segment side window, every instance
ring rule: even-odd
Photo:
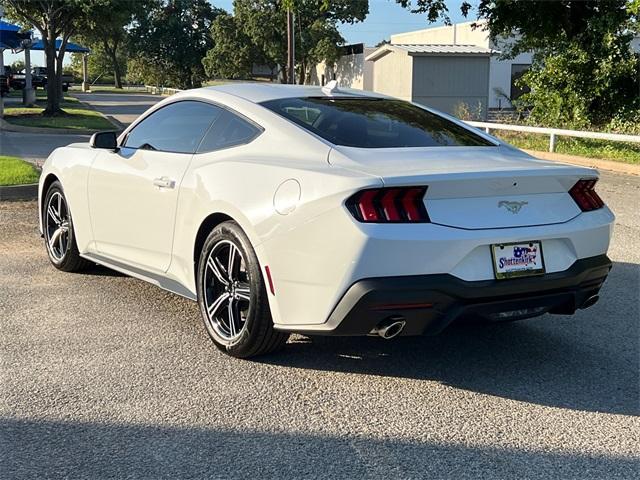
[[[195,153],[199,143],[207,130],[211,125],[223,112],[222,108],[206,103],[195,101],[180,101],[166,106],[156,111],[139,123],[128,135],[125,142],[125,147],[139,149],[145,149],[181,153]]]
[[[198,149],[198,153],[203,153],[248,143],[250,142],[261,133],[260,129],[237,115],[225,110],[221,114],[216,120],[204,137]]]

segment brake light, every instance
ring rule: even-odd
[[[582,211],[590,211],[602,208],[605,204],[595,190],[595,185],[598,179],[581,179],[573,186],[569,192],[570,195]]]
[[[366,223],[426,223],[430,221],[424,205],[424,196],[428,187],[394,187],[390,188],[383,188],[369,189],[358,192],[347,200],[346,205],[350,212],[358,221]]]

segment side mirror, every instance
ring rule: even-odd
[[[114,151],[118,149],[116,132],[110,131],[104,132],[98,132],[93,134],[91,138],[89,143],[92,148],[106,149]]]

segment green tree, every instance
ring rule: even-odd
[[[28,28],[35,27],[39,32],[43,40],[47,71],[47,105],[44,111],[43,115],[56,115],[64,113],[60,107],[60,103],[62,96],[62,86],[61,79],[63,72],[63,60],[68,41],[78,28],[91,14],[93,8],[109,0],[42,0],[38,1],[24,0],[4,0],[8,17],[17,21]],[[62,43],[56,51],[56,41],[59,37]]]
[[[95,6],[83,27],[79,36],[75,37],[83,43],[90,47],[93,55],[89,58],[90,68],[100,67],[99,74],[111,70],[113,74],[115,88],[122,88],[122,77],[126,69],[126,58],[124,50],[127,38],[127,30],[136,15],[143,15],[146,8],[150,2],[146,0],[109,0]]]
[[[17,61],[12,62],[11,67],[14,72],[18,72],[23,70],[25,68],[25,64],[24,61],[20,60],[15,60]]]
[[[200,85],[205,76],[202,60],[212,45],[210,33],[212,22],[223,11],[212,7],[208,0],[155,0],[150,3],[145,12],[135,16],[129,37],[130,39],[128,49],[131,53],[129,68],[130,73],[145,82],[162,84],[180,88],[192,88]]]
[[[291,8],[295,15],[296,61],[298,68],[298,79],[301,84],[307,79],[313,66],[320,61],[333,62],[339,57],[339,47],[344,41],[338,30],[339,23],[352,23],[364,20],[368,12],[368,0],[349,0],[234,0],[234,17],[227,16],[216,20],[211,33],[214,45],[204,61],[208,75],[234,78],[249,76],[252,63],[264,64],[273,70],[280,66],[286,79],[287,50],[286,9]],[[237,59],[241,68],[230,67]]]
[[[259,51],[245,33],[237,18],[226,13],[218,16],[211,27],[211,34],[213,46],[202,60],[206,73],[210,77],[234,79],[245,79],[250,77],[253,63],[257,63],[261,60]]]
[[[87,44],[91,46],[91,53],[88,57],[88,76],[90,81],[94,81],[100,77],[101,83],[112,82],[116,84],[113,65],[113,61],[110,55],[105,52],[101,43],[95,44]],[[75,78],[82,79],[83,71],[82,72],[83,54],[73,53],[71,59],[71,69]],[[118,66],[118,70],[122,76],[126,75],[127,69],[127,60],[124,52],[120,52],[117,56]]]
[[[629,46],[633,34],[638,32],[639,0],[560,0],[551,2],[544,0],[519,1],[509,0],[481,0],[477,5],[477,18],[486,19],[491,38],[513,37],[515,41],[500,46],[504,57],[512,57],[522,52],[534,50],[534,61],[531,69],[520,81],[531,88],[531,92],[521,98],[520,103],[530,108],[532,121],[550,125],[583,127],[595,123],[602,124],[612,118],[629,103],[637,102],[639,89],[638,57],[634,55]],[[447,6],[443,0],[396,0],[399,4],[420,13],[426,13],[430,21],[440,19],[449,20]],[[461,2],[460,8],[466,16],[472,7],[468,2]]]

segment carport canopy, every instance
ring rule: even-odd
[[[72,53],[90,53],[90,49],[88,48],[72,42],[68,42],[66,46],[65,52]],[[39,40],[31,46],[31,50],[38,51],[45,51],[43,40]],[[62,39],[56,39],[56,50],[60,49],[62,43]]]
[[[0,49],[11,49],[13,50],[22,48],[22,41],[31,38],[31,34],[28,32],[21,32],[21,27],[0,20]]]

